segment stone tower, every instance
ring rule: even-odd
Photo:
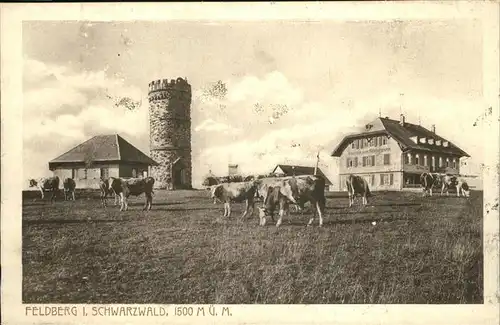
[[[149,100],[150,142],[150,156],[160,165],[151,167],[151,176],[155,178],[155,188],[168,189],[192,189],[191,141],[191,117],[190,113],[191,97],[191,87],[186,79],[179,78],[170,80],[165,79],[153,81],[149,85],[149,90],[148,94]]]

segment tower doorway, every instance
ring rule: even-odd
[[[187,170],[186,166],[183,161],[182,158],[178,158],[173,162],[172,169],[172,189],[183,189],[187,187]]]

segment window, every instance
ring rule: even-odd
[[[353,160],[351,158],[347,158],[347,167],[349,167],[349,168],[353,167]]]
[[[137,177],[137,169],[136,168],[132,168],[132,177],[135,178]]]
[[[375,157],[373,154],[371,157],[371,166],[375,166]]]
[[[432,168],[433,167],[435,167],[435,156],[432,156],[431,161]]]
[[[408,153],[406,156],[406,158],[405,163],[409,165],[413,164],[412,163],[412,157],[411,153]]]
[[[442,157],[439,157],[439,167],[443,167],[443,161]]]
[[[358,167],[358,157],[355,157],[354,160],[354,167]]]
[[[380,185],[392,185],[394,180],[393,179],[393,174],[391,173],[389,174],[380,174]]]
[[[371,178],[370,186],[371,184],[373,186],[375,183],[375,176],[373,173],[370,178]]]
[[[382,144],[385,145],[387,144],[387,138],[388,137],[384,136],[382,138]]]
[[[109,168],[101,168],[100,171],[100,177],[104,179],[110,178],[109,177]]]
[[[450,167],[450,163],[449,158],[446,158],[446,167]]]
[[[78,178],[77,177],[77,169],[72,169],[72,174],[71,178],[74,179]]]
[[[390,154],[384,154],[384,165],[389,165],[390,163]]]
[[[454,159],[453,160],[453,168],[456,169],[457,167],[457,162],[456,158]]]
[[[415,156],[415,165],[419,165],[420,163],[420,156],[421,155],[417,154]]]
[[[364,147],[364,139],[360,139],[360,148],[363,149]]]
[[[351,148],[354,149],[355,148],[355,144],[354,140],[351,144]]]
[[[81,179],[87,179],[87,169],[79,169],[78,172],[78,178]]]
[[[355,141],[356,143],[356,149],[359,149],[360,147],[359,139]]]
[[[426,155],[424,155],[423,159],[424,157],[424,166],[428,166],[428,156]]]

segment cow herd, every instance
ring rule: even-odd
[[[274,215],[278,213],[277,228],[281,225],[283,216],[289,214],[290,207],[294,206],[297,210],[303,212],[305,203],[310,202],[313,214],[306,226],[312,225],[317,213],[320,228],[322,226],[326,203],[325,192],[325,179],[319,176],[301,175],[302,176],[246,178],[242,181],[234,182],[222,182],[216,180],[206,185],[214,204],[219,202],[224,204],[223,217],[231,217],[231,203],[245,202],[245,208],[241,217],[242,219],[255,212],[255,201],[260,198],[262,206],[258,208],[259,224],[264,227],[269,216],[274,223]],[[120,204],[120,211],[128,210],[128,199],[130,195],[138,196],[144,193],[146,200],[143,210],[151,210],[152,204],[153,188],[155,181],[153,177],[139,178],[122,178],[110,177],[99,181],[101,205],[106,208],[108,195],[114,195],[115,205]],[[456,176],[431,173],[421,173],[420,180],[424,197],[428,195],[432,196],[432,188],[441,187],[441,196],[445,192],[449,196],[449,189],[455,186],[458,196],[470,197],[470,190],[466,181]],[[356,195],[361,197],[363,206],[368,205],[368,197],[372,196],[368,183],[364,178],[354,175],[349,175],[346,180],[346,184],[349,200],[349,207],[353,206]],[[56,199],[56,195],[60,190],[60,180],[58,176],[29,180],[30,187],[37,187],[43,200],[45,191],[52,192],[51,202]],[[75,200],[75,193],[76,183],[72,178],[65,178],[62,184],[65,200]]]
[[[120,202],[120,211],[128,210],[128,199],[131,195],[138,196],[144,193],[146,197],[146,201],[143,210],[150,210],[152,206],[153,185],[155,181],[153,177],[139,178],[131,178],[127,179],[110,177],[105,179],[100,179],[99,186],[101,193],[100,197],[103,207],[107,207],[107,199],[108,195],[113,195],[115,199],[115,206]],[[36,179],[29,179],[29,186],[38,188],[41,194],[41,198],[44,199],[44,192],[52,192],[51,202],[55,201],[57,194],[60,190],[60,180],[58,176]],[[71,178],[65,178],[63,182],[63,191],[65,200],[71,199],[75,201],[75,196],[76,182]]]
[[[423,172],[420,177],[420,183],[423,189],[423,196],[432,195],[432,189],[441,187],[441,196],[445,191],[448,196],[449,194],[449,190],[452,186],[456,188],[456,194],[459,198],[462,194],[465,198],[470,196],[470,189],[468,184],[465,179],[452,175],[433,173],[427,173]]]

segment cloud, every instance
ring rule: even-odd
[[[197,126],[195,127],[194,131],[197,132],[201,131],[214,132],[220,132],[224,134],[238,134],[243,133],[241,129],[234,128],[224,123],[217,122],[211,119],[206,119],[208,120],[205,120]]]
[[[140,89],[128,85],[121,79],[110,77],[103,71],[74,71],[66,67],[49,64],[28,58],[25,61],[23,99],[23,165],[25,177],[41,176],[50,174],[48,167],[48,161],[93,136],[100,134],[118,133],[135,143],[142,143],[140,149],[147,152],[148,126],[148,114],[147,101],[143,101]],[[141,106],[133,110],[116,104],[124,97],[130,98],[134,101],[140,102]]]

